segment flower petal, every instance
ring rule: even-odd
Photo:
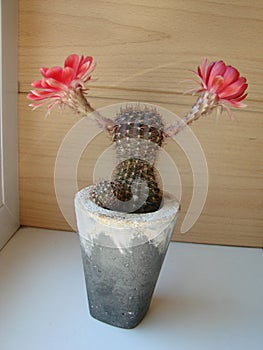
[[[233,99],[230,100],[234,102],[239,102],[243,100],[247,97],[248,93],[247,93],[243,95]]]
[[[28,99],[35,100],[40,100],[52,98],[60,96],[60,94],[55,92],[51,92],[36,90],[32,90],[27,96]]]
[[[226,69],[225,63],[222,61],[217,61],[219,62],[215,62],[215,63],[211,69],[207,85],[209,89],[213,87],[213,82],[215,78],[215,77],[219,76],[223,76],[224,73]]]
[[[31,85],[32,87],[37,88],[43,88],[42,84],[42,80],[36,80],[32,82]]]
[[[219,94],[220,98],[230,97],[237,94],[240,94],[240,92],[238,92],[243,90],[242,94],[246,89],[247,88],[246,79],[242,77],[236,81],[229,85],[223,90]]]
[[[78,55],[76,54],[71,54],[73,55],[69,55],[65,60],[64,64],[64,68],[69,67],[73,69],[74,73],[75,77],[76,76],[78,69],[80,60]]]
[[[48,85],[53,88],[57,90],[67,91],[68,90],[68,86],[61,82],[56,80],[57,79],[49,78],[45,80]]]
[[[62,81],[62,72],[63,72],[62,68],[58,66],[56,66],[49,68],[46,72],[47,79],[48,78],[53,78],[53,79],[58,81]]]
[[[239,73],[237,69],[231,66],[227,66],[224,75],[225,86],[229,85],[235,81],[238,80],[240,74]]]
[[[201,73],[204,78],[206,70],[207,62],[207,58],[205,58],[202,64],[202,66]]]
[[[205,80],[206,86],[208,86],[208,82],[210,77],[211,71],[213,68],[216,62],[211,62],[208,66],[205,74],[205,78],[204,76]]]
[[[243,108],[247,106],[247,105],[241,102],[243,99],[243,97],[241,101],[236,101],[234,98],[233,100],[221,99],[221,102],[224,104],[229,105],[236,108]],[[245,97],[244,98],[248,95],[247,94],[243,96]]]
[[[40,70],[40,72],[43,77],[47,77],[46,74],[46,73],[48,70],[49,69],[45,67],[41,67]]]
[[[212,83],[212,87],[211,91],[212,89],[216,94],[217,92],[224,84],[224,78],[222,76],[218,75],[216,76],[215,76],[213,81]]]
[[[90,62],[86,62],[88,63],[83,64],[78,73],[77,78],[81,79],[84,82],[86,82],[91,79],[91,74],[94,70],[96,68],[96,64],[94,63],[93,62],[92,66]]]
[[[63,70],[62,75],[62,80],[65,85],[70,86],[71,83],[74,78],[75,74],[73,68],[69,67],[65,67]]]
[[[233,94],[226,97],[227,99],[232,100],[233,100],[242,96],[245,92],[248,86],[249,85],[245,84],[243,86],[239,88],[240,89],[235,92],[237,93],[233,93]]]

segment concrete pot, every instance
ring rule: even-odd
[[[133,328],[139,324],[146,314],[150,304],[154,290],[173,231],[179,209],[179,204],[173,196],[166,194],[161,208],[156,212],[144,214],[138,214],[124,213],[103,209],[90,200],[89,194],[91,187],[87,187],[77,193],[75,199],[75,208],[86,283],[90,314],[97,320],[122,328]]]

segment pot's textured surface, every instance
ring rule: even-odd
[[[94,318],[112,325],[124,328],[133,328],[139,324],[147,312],[174,227],[179,206],[175,198],[166,195],[162,208],[158,212],[145,214],[128,214],[113,212],[99,207],[89,200],[90,187],[78,193],[75,200],[76,213],[80,239],[82,256],[87,289],[90,313]]]
[[[159,252],[158,248],[148,242],[141,245],[122,250],[94,245],[91,251],[91,255],[86,254],[87,246],[91,243],[82,239],[81,246],[86,281],[90,312],[93,317],[104,322],[120,327],[127,328],[133,328],[143,319],[149,307],[151,299],[164,257],[164,253]]]

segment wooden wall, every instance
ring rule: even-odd
[[[25,95],[30,89],[30,82],[39,78],[38,67],[61,65],[68,54],[75,53],[94,56],[99,64],[94,74],[98,81],[92,83],[90,92],[92,105],[97,108],[128,101],[142,101],[156,104],[182,116],[187,112],[196,98],[182,93],[190,87],[195,87],[195,83],[184,80],[193,76],[191,72],[206,57],[210,60],[221,59],[239,68],[241,74],[247,77],[249,84],[248,108],[234,111],[236,122],[232,122],[225,113],[218,120],[215,115],[192,124],[192,129],[202,145],[209,169],[209,191],[202,215],[186,235],[180,234],[180,227],[192,197],[193,175],[184,152],[172,142],[167,142],[166,149],[174,160],[179,170],[182,182],[182,208],[180,218],[173,239],[180,241],[263,247],[263,132],[262,99],[263,81],[262,67],[263,63],[263,4],[261,0],[202,1],[188,0],[77,0],[73,1],[57,0],[19,0],[19,117],[21,221],[23,225],[71,230],[59,209],[54,190],[54,166],[59,147],[65,136],[79,119],[70,112],[54,110],[49,118],[45,118],[45,110],[41,109],[31,112]],[[78,185],[82,187],[92,182],[93,167],[97,158],[109,144],[109,140],[98,135],[83,154],[78,168]],[[72,198],[68,198],[69,210],[73,210]]]

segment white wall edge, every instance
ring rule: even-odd
[[[0,89],[1,93],[1,162],[2,173],[1,180],[2,193],[0,213],[0,249],[19,227],[19,202],[18,179],[18,124],[17,120],[18,78],[18,0],[1,0],[1,85]]]

